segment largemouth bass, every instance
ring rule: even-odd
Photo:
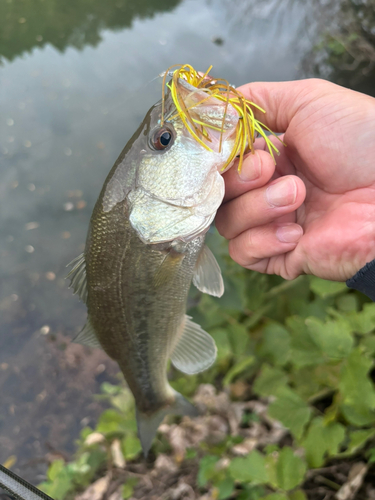
[[[216,347],[212,337],[186,315],[187,296],[191,282],[201,291],[219,297],[225,291],[220,269],[212,253],[204,244],[205,235],[224,196],[224,183],[219,171],[230,166],[237,153],[243,155],[246,146],[239,139],[239,108],[226,98],[218,99],[212,91],[216,81],[209,82],[207,88],[198,88],[175,74],[164,98],[150,109],[141,125],[125,147],[108,175],[92,214],[84,253],[71,263],[73,267],[70,273],[72,288],[88,306],[88,321],[77,338],[77,342],[102,348],[119,366],[135,399],[138,434],[146,456],[159,425],[168,413],[195,416],[197,412],[194,406],[172,389],[167,380],[167,367],[169,358],[178,370],[188,374],[198,373],[212,365],[216,356]],[[251,135],[246,142],[252,145],[254,127],[249,120],[240,130],[247,126]]]

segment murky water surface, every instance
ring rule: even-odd
[[[12,454],[18,458],[14,471],[37,483],[45,469],[45,458],[47,454],[67,456],[74,450],[74,441],[81,427],[94,423],[102,407],[92,397],[104,380],[116,380],[117,368],[103,353],[69,343],[85,322],[85,308],[71,293],[64,279],[66,264],[83,250],[90,214],[107,173],[148,109],[161,95],[161,82],[157,75],[172,64],[187,63],[203,70],[213,64],[212,73],[237,85],[253,80],[284,80],[300,78],[304,75],[304,66],[321,27],[314,23],[314,9],[299,1],[203,0],[90,0],[2,0],[0,7],[0,261],[0,462],[5,462]]]

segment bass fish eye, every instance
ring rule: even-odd
[[[172,145],[172,141],[173,137],[172,133],[168,128],[164,127],[155,132],[152,138],[151,143],[152,147],[157,150],[164,150]]]

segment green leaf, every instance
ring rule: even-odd
[[[306,465],[302,458],[294,454],[292,448],[288,447],[284,447],[279,454],[276,466],[277,481],[280,488],[287,491],[294,488],[303,482],[306,471]]]
[[[338,386],[342,396],[341,410],[346,419],[351,423],[358,426],[370,425],[375,422],[375,393],[374,386],[368,377],[368,373],[374,362],[366,356],[358,347],[350,355],[344,363],[341,372],[341,378]]]
[[[219,361],[223,359],[227,359],[232,357],[233,355],[231,343],[229,339],[228,333],[226,329],[221,328],[217,328],[210,331],[210,334],[213,338],[217,347],[217,360]]]
[[[68,470],[79,484],[85,483],[85,476],[87,476],[90,471],[90,467],[88,463],[88,460],[90,456],[90,452],[85,452],[78,457],[76,461],[68,463],[66,467]]]
[[[244,372],[249,368],[254,365],[255,361],[256,361],[254,356],[249,356],[240,361],[237,363],[228,371],[223,380],[223,385],[226,386],[230,384],[237,376]]]
[[[352,293],[348,293],[337,297],[336,302],[339,310],[343,312],[354,312],[357,310],[358,306],[358,300],[356,295]]]
[[[289,493],[288,495],[288,499],[291,500],[308,500],[306,494],[301,490],[297,490],[292,493]]]
[[[265,458],[261,453],[255,450],[250,452],[248,456],[244,458],[234,458],[229,465],[229,473],[233,479],[242,482],[250,482],[255,485],[260,484],[265,484],[270,480],[267,472]]]
[[[286,322],[291,335],[291,353],[290,358],[293,365],[298,368],[301,368],[305,366],[309,366],[323,363],[325,361],[319,347],[311,336],[304,319],[297,316],[287,318]]]
[[[244,310],[246,302],[246,282],[244,279],[242,272],[234,274],[224,275],[225,291],[227,292],[220,298],[215,300],[219,307],[225,309],[242,312]]]
[[[267,364],[263,364],[260,373],[253,384],[253,388],[254,392],[262,396],[267,396],[276,395],[281,388],[286,386],[288,380],[287,376],[284,371],[274,368]]]
[[[286,494],[282,493],[273,493],[264,497],[262,497],[262,500],[288,500],[288,496]]]
[[[102,413],[97,424],[96,431],[104,434],[115,433],[122,431],[121,423],[122,425],[124,417],[115,410],[113,409],[108,409]]]
[[[265,495],[264,487],[260,486],[241,485],[243,489],[238,495],[236,500],[264,500],[264,493]]]
[[[229,340],[231,344],[233,354],[237,357],[242,356],[246,351],[247,347],[249,343],[249,334],[248,330],[244,324],[239,323],[235,323],[228,326],[228,330]]]
[[[106,394],[111,396],[119,394],[120,390],[121,392],[121,387],[117,385],[110,384],[109,382],[103,382],[101,385],[101,391]]]
[[[225,500],[231,497],[232,494],[234,489],[234,482],[232,478],[228,477],[227,477],[222,480],[218,482],[215,486],[219,491],[218,500]]]
[[[129,433],[123,438],[122,443],[122,451],[125,458],[125,459],[130,460],[134,459],[142,450],[141,444],[139,439],[133,434]]]
[[[294,389],[299,395],[303,400],[308,401],[312,397],[320,392],[324,387],[319,379],[316,375],[316,368],[312,367],[304,367],[304,368],[292,370],[289,376],[289,380]],[[327,365],[320,365],[324,369],[328,366]]]
[[[367,430],[357,430],[350,433],[349,436],[350,440],[347,449],[344,453],[340,454],[342,456],[348,456],[353,454],[363,448],[367,441],[375,436],[375,429],[369,429]]]
[[[269,482],[268,480],[269,485],[276,489],[278,488],[278,483],[276,467],[280,449],[277,445],[267,445],[264,451],[268,454],[265,459],[267,474],[268,472]]]
[[[117,395],[115,395],[111,396],[110,401],[112,406],[123,414],[124,414],[128,412],[134,408],[134,400],[132,395],[130,391],[128,390],[123,390]]]
[[[199,464],[199,469],[197,477],[197,483],[199,487],[203,487],[213,478],[216,473],[216,465],[219,460],[219,457],[212,455],[205,455],[201,460]]]
[[[301,438],[306,425],[310,419],[312,409],[292,390],[286,387],[280,389],[276,400],[269,406],[268,413],[272,417],[281,422],[297,439]]]
[[[315,277],[310,277],[310,289],[317,295],[323,298],[325,298],[329,296],[336,295],[344,291],[347,291],[347,287],[345,283],[340,282],[336,282],[325,280]]]
[[[89,484],[89,483],[95,475],[98,469],[104,465],[108,458],[107,452],[102,449],[91,449],[89,453],[87,453],[87,457],[86,462],[89,469],[86,475],[84,480],[81,480],[81,484],[86,483],[84,484]]]
[[[186,450],[185,459],[188,460],[196,458],[197,454],[197,451],[193,448],[187,448]]]
[[[360,346],[365,350],[368,355],[373,356],[374,356],[375,352],[375,335],[369,335],[361,339]]]
[[[47,474],[48,479],[51,481],[55,481],[60,472],[64,469],[65,465],[65,462],[61,459],[54,461],[49,468]]]
[[[368,463],[371,464],[375,463],[375,449],[374,447],[369,449],[366,455],[368,460]]]
[[[198,375],[196,374],[188,377],[180,375],[180,372],[176,372],[176,379],[170,381],[172,388],[176,391],[184,395],[185,396],[189,397],[194,395],[198,385]]]
[[[122,498],[125,500],[127,500],[132,497],[134,492],[134,488],[137,484],[138,482],[138,478],[129,478],[123,486],[122,491]]]
[[[91,427],[87,426],[83,428],[80,433],[80,440],[82,440],[84,442],[88,436],[92,433],[93,433],[93,429]]]
[[[221,326],[225,322],[226,318],[224,311],[220,308],[217,302],[210,296],[206,294],[203,294],[197,308],[188,312],[193,315],[193,320],[202,326],[205,330],[209,330],[215,327]]]
[[[277,366],[283,366],[288,361],[290,354],[290,334],[283,326],[275,322],[269,322],[262,331],[262,341],[259,352],[259,355],[265,358]]]
[[[305,320],[305,323],[314,342],[318,347],[323,355],[329,358],[336,359],[341,359],[347,357],[353,346],[354,340],[348,322],[344,320],[329,321],[325,323],[314,317],[310,317]]]
[[[43,483],[38,487],[47,494],[56,500],[64,500],[66,496],[73,488],[73,476],[68,469],[61,460],[57,460],[57,461],[53,463],[48,473],[49,481]],[[61,462],[64,465],[61,468]]]
[[[322,417],[316,417],[309,427],[306,438],[302,443],[306,453],[306,459],[310,467],[321,467],[324,463],[325,456],[335,456],[338,452],[339,446],[345,438],[345,427],[338,423],[331,423],[326,425]]]
[[[375,303],[369,304],[364,304],[362,311],[358,312],[353,312],[346,315],[347,320],[348,320],[353,331],[360,334],[366,334],[374,330],[375,326]]]

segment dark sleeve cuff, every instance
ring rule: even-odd
[[[350,288],[355,289],[363,293],[368,296],[371,300],[375,301],[375,260],[373,260],[360,269],[353,277],[346,281],[346,285]]]

